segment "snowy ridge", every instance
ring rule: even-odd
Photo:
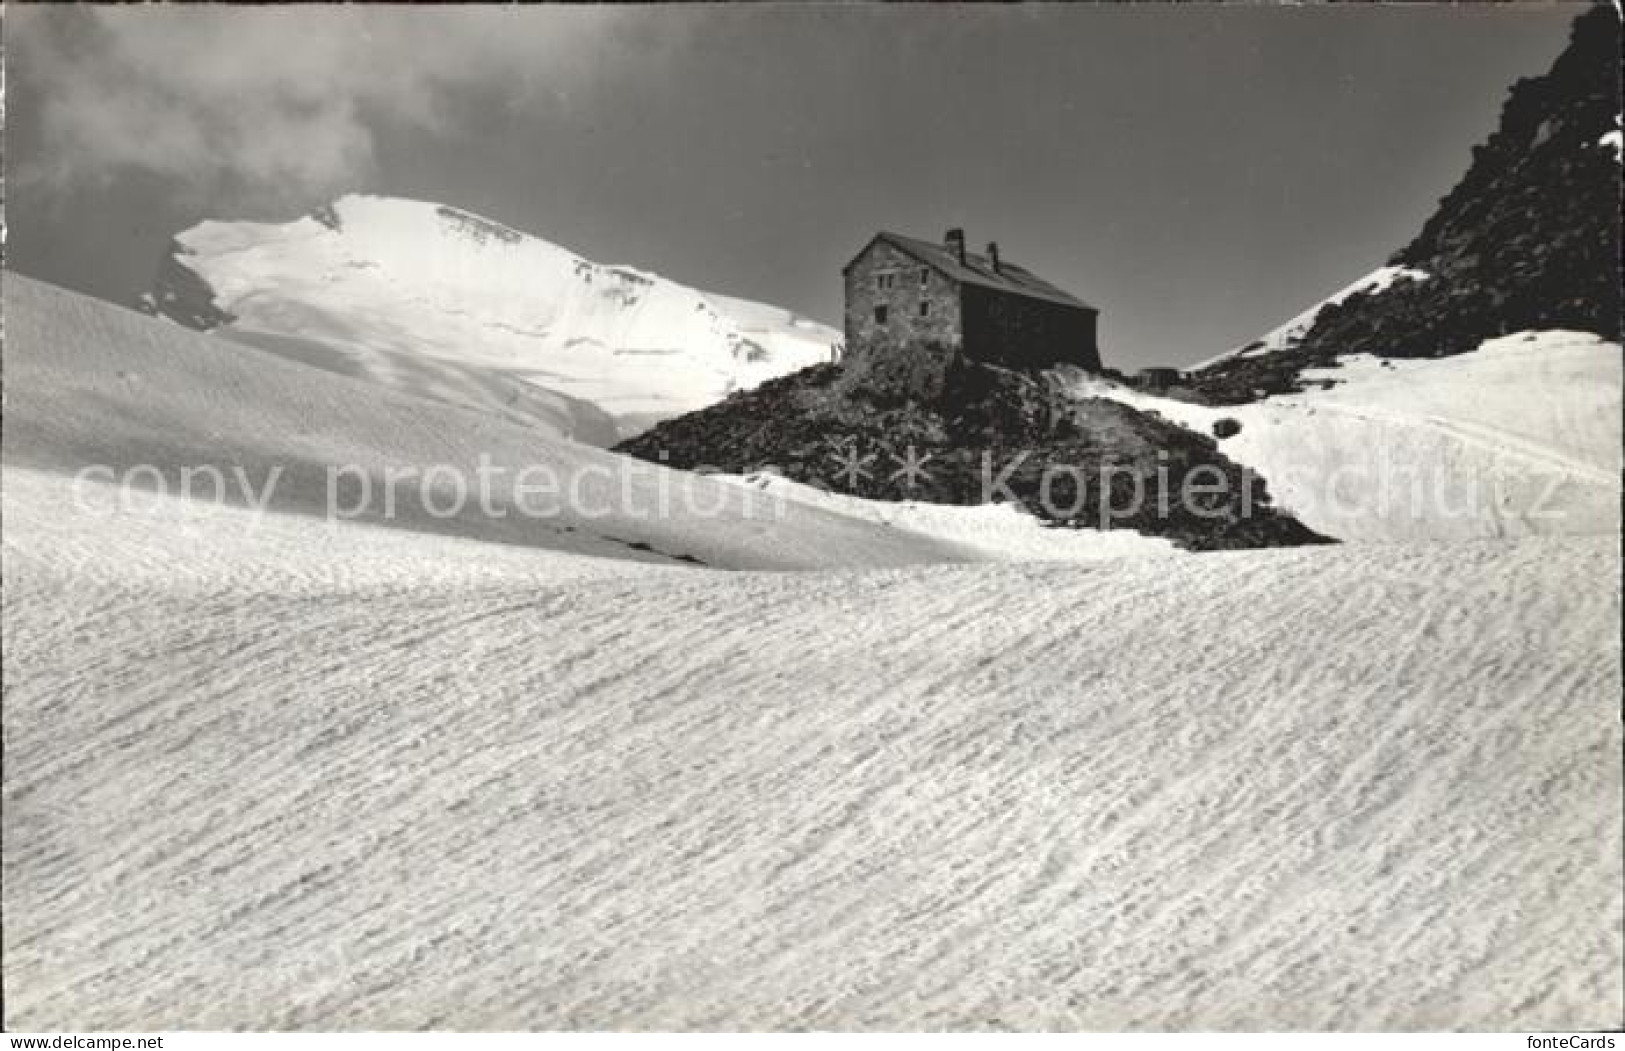
[[[426,202],[352,195],[291,224],[207,221],[177,236],[175,262],[202,279],[217,309],[233,319],[223,330],[279,352],[298,340],[306,364],[321,364],[324,353],[339,372],[397,379],[401,361],[428,359],[532,385],[583,403],[615,418],[623,437],[652,421],[713,403],[731,391],[834,357],[840,333],[777,308],[706,294],[632,267],[596,264],[555,245],[463,211]],[[154,306],[173,311],[175,292],[161,289]]]
[[[1339,304],[1355,294],[1380,294],[1393,286],[1396,281],[1424,281],[1430,276],[1420,269],[1389,265],[1378,268],[1330,296],[1316,303],[1250,343],[1188,367],[1188,371],[1197,371],[1234,358],[1250,358],[1290,348],[1306,335],[1323,309],[1328,306]]]

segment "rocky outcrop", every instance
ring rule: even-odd
[[[1263,480],[1221,455],[1215,440],[1114,401],[1067,399],[1041,374],[1016,372],[963,359],[938,346],[920,345],[882,356],[850,358],[848,367],[821,365],[734,395],[715,406],[671,420],[617,448],[628,454],[677,468],[746,473],[769,470],[827,490],[878,500],[909,500],[966,505],[1004,498],[1059,526],[1134,529],[1197,550],[1295,545],[1328,541],[1272,506]]]
[[[172,240],[159,266],[152,292],[143,298],[142,305],[145,312],[158,316],[165,316],[187,327],[202,331],[209,331],[231,323],[235,318],[216,304],[213,288],[182,261],[188,250],[177,241]]]

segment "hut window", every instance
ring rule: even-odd
[[[919,316],[923,318],[928,317],[930,313],[930,300],[922,300],[919,305]]]
[[[876,323],[883,324],[887,322],[888,309],[885,304],[875,306],[874,311],[874,316]]]
[[[928,285],[930,272],[929,268],[922,268],[919,273],[920,286],[923,288]]]

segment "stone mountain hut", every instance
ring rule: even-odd
[[[979,361],[1014,368],[1036,368],[1068,363],[1099,372],[1101,365],[1096,339],[1098,310],[1002,257],[996,244],[990,243],[981,255],[967,252],[963,230],[951,229],[940,245],[887,232],[878,233],[842,270],[845,281],[845,345],[850,350],[880,351],[913,343],[936,343]]]

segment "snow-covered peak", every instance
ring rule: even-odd
[[[301,361],[393,383],[425,358],[464,370],[483,393],[497,375],[591,405],[614,418],[624,436],[656,420],[709,405],[731,392],[836,356],[841,336],[836,330],[779,308],[702,292],[632,266],[598,264],[559,246],[468,212],[436,203],[350,194],[298,220],[283,224],[207,221],[181,233],[153,304],[170,317],[201,327],[217,323],[228,333],[274,349],[298,344]],[[469,392],[447,388],[437,392],[456,402]]]

